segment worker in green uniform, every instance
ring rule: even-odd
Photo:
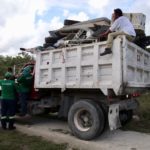
[[[5,75],[5,79],[4,80],[0,80],[1,92],[1,123],[2,127],[4,130],[7,129],[7,120],[9,124],[8,125],[8,129],[12,130],[16,128],[14,127],[15,115],[16,99],[16,88],[15,84],[14,77],[11,73],[7,72]]]
[[[31,66],[28,66],[24,68],[21,74],[17,79],[18,85],[18,90],[19,98],[21,109],[20,116],[24,116],[27,115],[27,111],[28,113],[27,109],[28,101],[30,96],[31,90],[33,79],[33,77],[31,73],[32,69]]]
[[[15,77],[13,73],[13,69],[10,67],[8,67],[7,70],[6,74],[10,74],[12,77],[10,78],[15,79]]]

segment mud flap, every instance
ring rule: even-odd
[[[119,117],[119,104],[113,104],[109,106],[109,111],[108,118],[110,130],[114,130],[120,127],[121,127],[121,125]]]

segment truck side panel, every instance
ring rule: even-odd
[[[101,42],[90,44],[72,47],[68,47],[60,49],[43,51],[44,52],[37,52],[36,66],[35,73],[35,88],[58,88],[63,91],[67,88],[74,89],[78,88],[79,89],[100,89],[107,96],[107,89],[113,89],[117,96],[122,93],[122,86],[124,83],[128,83],[129,87],[142,87],[140,86],[146,87],[150,83],[149,79],[150,73],[150,69],[146,64],[150,65],[150,54],[133,44],[127,41],[124,36],[122,36],[115,39],[112,50],[113,50],[113,54],[102,56],[99,55],[104,51],[106,44],[105,42]],[[143,55],[142,60],[141,67],[139,67],[137,59],[139,59],[139,55]],[[132,53],[132,46],[134,50],[135,49],[132,55],[129,53]],[[134,80],[132,79],[133,75],[136,76]],[[142,81],[140,80],[142,75]],[[142,70],[139,68],[143,68]],[[131,56],[134,55],[134,57]]]
[[[123,74],[124,74],[123,76],[124,80],[123,78],[124,83],[127,83],[127,86],[130,87],[137,87],[135,88],[142,87],[150,87],[150,53],[144,50],[138,46],[130,42],[123,40],[125,41],[123,45]]]

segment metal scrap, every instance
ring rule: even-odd
[[[98,19],[94,19],[87,21],[80,22],[72,20],[65,20],[64,25],[65,26],[57,30],[51,31],[49,31],[50,36],[45,38],[45,42],[42,46],[46,49],[52,48],[50,49],[72,46],[83,44],[86,44],[96,42],[97,39],[100,34],[101,33],[107,30],[110,26],[110,20],[106,18],[96,18]]]

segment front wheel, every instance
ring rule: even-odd
[[[94,102],[90,100],[82,100],[73,104],[69,111],[68,119],[68,123],[70,128],[75,136],[76,136],[81,139],[86,140],[90,140],[98,136],[102,131],[104,127],[104,115],[102,110],[99,105]]]

